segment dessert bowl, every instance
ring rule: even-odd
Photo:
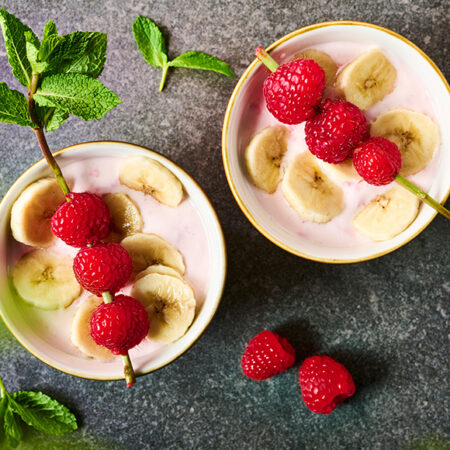
[[[131,156],[143,156],[155,160],[171,171],[183,184],[186,199],[176,209],[161,205],[148,195],[147,203],[153,229],[144,231],[157,232],[162,236],[167,232],[184,250],[187,269],[187,278],[196,292],[197,305],[195,317],[190,327],[182,337],[170,344],[155,344],[146,342],[130,350],[130,356],[137,376],[151,372],[168,364],[190,348],[203,332],[211,321],[219,304],[224,286],[226,270],[226,251],[222,230],[213,206],[200,186],[185,171],[165,157],[151,150],[136,145],[119,142],[102,141],[83,143],[65,148],[54,153],[59,164],[69,182],[73,183],[75,193],[77,189],[75,177],[85,183],[94,183],[92,189],[95,193],[96,184],[109,187],[108,177],[113,177],[114,171],[100,166]],[[15,293],[9,278],[12,263],[17,257],[17,245],[12,238],[10,228],[10,212],[13,204],[23,190],[37,179],[52,175],[44,159],[40,160],[21,175],[11,187],[0,204],[0,275],[2,282],[0,293],[0,314],[10,331],[25,348],[40,360],[61,371],[84,378],[103,380],[123,379],[123,368],[120,358],[104,361],[86,357],[71,344],[69,331],[74,314],[73,304],[66,309],[51,311],[51,315],[25,304]],[[196,247],[188,243],[197,241],[190,236],[198,232],[204,245]],[[152,206],[162,208],[158,214],[152,213]],[[181,207],[180,213],[174,211]],[[199,276],[200,271],[206,274]],[[134,195],[132,190],[128,195]]]
[[[418,215],[405,230],[393,238],[385,241],[374,241],[350,237],[338,226],[333,227],[333,221],[315,228],[314,233],[302,232],[303,223],[297,215],[298,224],[292,225],[296,219],[288,204],[272,209],[268,199],[270,195],[280,195],[280,185],[275,194],[267,194],[255,188],[247,173],[244,152],[253,134],[258,131],[254,117],[260,114],[263,82],[270,72],[256,58],[244,72],[235,88],[228,105],[224,120],[222,138],[223,163],[230,188],[239,206],[249,220],[264,236],[284,250],[308,259],[330,263],[349,263],[369,260],[391,252],[407,243],[424,230],[437,213],[425,204],[420,206]],[[400,66],[414,73],[421,85],[416,87],[411,81],[409,99],[413,105],[420,105],[420,88],[423,87],[434,120],[440,128],[441,140],[440,145],[428,167],[411,179],[421,186],[434,198],[441,203],[445,202],[450,190],[450,131],[446,125],[450,119],[450,87],[440,71],[430,58],[410,41],[388,29],[362,22],[344,21],[320,23],[297,30],[283,37],[267,47],[272,57],[280,64],[287,62],[298,52],[315,47],[327,51],[327,44],[344,61],[341,65],[349,63],[347,46],[351,46],[354,58],[354,48],[369,49],[373,47],[379,47]],[[394,107],[408,108],[409,104],[395,105],[387,99],[368,111],[368,122],[372,121],[375,115]],[[260,120],[259,128],[274,124],[268,120]],[[403,74],[397,78],[403,82],[407,77]],[[339,45],[343,46],[340,52]]]

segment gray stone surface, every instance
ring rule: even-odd
[[[148,66],[137,51],[131,33],[131,24],[138,14],[149,16],[161,26],[168,40],[171,57],[188,50],[203,50],[226,60],[239,76],[253,58],[253,50],[259,43],[266,46],[286,33],[306,25],[325,20],[352,19],[371,22],[393,29],[413,41],[431,56],[447,77],[450,73],[448,46],[449,3],[436,0],[370,1],[318,0],[311,2],[271,0],[229,1],[41,1],[5,0],[3,6],[39,32],[51,17],[62,33],[78,29],[108,32],[108,61],[101,79],[125,101],[99,122],[86,123],[74,118],[48,137],[52,150],[83,141],[106,139],[128,141],[154,148],[183,166],[199,181],[211,198],[222,221],[228,245],[229,273],[223,301],[211,325],[193,348],[169,366],[139,380],[134,388],[126,392],[122,382],[85,381],[59,372],[41,363],[20,346],[4,327],[0,327],[0,375],[10,389],[43,390],[69,405],[78,415],[81,429],[67,438],[49,438],[29,432],[24,448],[74,449],[217,448],[244,449],[355,448],[380,449],[409,448],[417,442],[445,441],[449,436],[448,367],[448,327],[450,287],[448,248],[449,223],[439,216],[418,238],[394,253],[369,262],[352,265],[326,265],[297,258],[272,245],[251,226],[234,201],[224,175],[221,158],[221,126],[228,99],[237,81],[212,73],[179,69],[170,73],[164,94],[157,93],[160,71]],[[278,330],[293,341],[300,359],[317,352],[334,355],[351,370],[357,386],[357,394],[329,416],[313,415],[304,406],[297,383],[298,363],[294,368],[266,382],[253,382],[242,375],[239,362],[247,341],[263,328]],[[41,157],[34,135],[27,129],[11,125],[0,125],[0,196],[4,194],[21,172]],[[0,51],[0,79],[15,87],[3,47]]]

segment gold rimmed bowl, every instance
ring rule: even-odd
[[[169,169],[180,180],[203,229],[206,243],[202,250],[206,249],[204,254],[193,248],[194,259],[203,257],[208,260],[208,269],[207,282],[203,284],[201,298],[197,298],[197,311],[193,322],[184,336],[170,344],[150,346],[142,345],[130,350],[130,354],[136,374],[141,375],[151,372],[170,363],[191,347],[204,331],[211,321],[218,307],[223,292],[226,270],[226,248],[220,223],[211,202],[196,181],[180,167],[165,157],[156,152],[137,145],[119,142],[102,141],[78,144],[55,152],[56,158],[62,170],[72,164],[84,161],[86,170],[76,173],[77,177],[89,177],[92,168],[89,159],[94,158],[123,158],[131,156],[143,156],[154,159]],[[58,370],[80,377],[101,380],[111,380],[123,378],[123,368],[120,358],[116,358],[111,361],[103,361],[85,357],[70,343],[70,333],[65,332],[66,337],[63,341],[57,327],[66,327],[70,330],[74,310],[64,310],[52,311],[55,320],[51,323],[42,319],[45,313],[27,305],[16,295],[9,279],[12,263],[17,257],[17,246],[12,240],[10,225],[10,212],[13,204],[23,190],[29,185],[40,178],[51,175],[45,160],[41,160],[22,174],[11,187],[0,204],[0,314],[7,327],[20,343],[31,353],[39,359]],[[178,233],[183,233],[183,222],[177,221]],[[164,223],[159,224],[164,229]]]
[[[390,240],[378,242],[361,239],[345,245],[340,242],[338,231],[334,242],[322,242],[320,238],[320,228],[316,228],[316,239],[303,232],[300,224],[295,231],[285,224],[280,218],[285,212],[280,210],[271,210],[258,194],[247,174],[244,158],[244,152],[250,138],[249,131],[249,118],[251,114],[258,114],[258,108],[255,108],[255,97],[261,94],[264,80],[268,75],[268,71],[258,60],[254,60],[243,73],[231,96],[226,112],[223,126],[222,143],[223,163],[230,188],[239,206],[252,225],[268,239],[283,249],[298,256],[313,260],[330,263],[348,263],[364,261],[378,257],[393,251],[404,245],[423,231],[436,215],[435,210],[422,204],[416,218],[407,229]],[[267,50],[278,63],[288,62],[295,54],[305,49],[331,43],[340,43],[363,48],[379,47],[413,72],[426,90],[434,112],[434,119],[440,127],[441,135],[441,143],[433,158],[433,176],[429,183],[428,193],[441,203],[445,202],[450,190],[450,132],[448,125],[450,118],[450,87],[440,71],[430,58],[414,44],[395,32],[372,24],[349,21],[320,23],[300,29],[289,34],[270,45]],[[330,228],[324,228],[322,234],[326,234]],[[411,96],[417,95],[413,90]],[[409,108],[407,104],[401,106]]]

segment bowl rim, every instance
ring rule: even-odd
[[[122,145],[146,151],[168,161],[179,169],[186,177],[190,179],[203,195],[212,213],[218,228],[221,251],[223,255],[221,263],[223,267],[222,276],[220,281],[221,285],[217,297],[216,303],[201,329],[187,347],[177,352],[166,362],[148,370],[143,372],[137,373],[136,377],[147,375],[170,364],[193,347],[207,329],[216,313],[223,296],[225,286],[227,271],[227,255],[225,238],[222,226],[217,213],[209,197],[200,185],[186,170],[166,156],[161,153],[144,146],[123,141],[107,140],[100,140],[96,141],[89,141],[71,145],[52,152],[55,157],[73,150],[94,144],[109,144]],[[51,367],[61,372],[84,379],[103,381],[110,381],[124,379],[123,375],[111,376],[88,376],[76,371],[70,371],[56,364],[45,356],[29,348],[28,344],[13,331],[14,327],[6,318],[1,306],[1,298],[0,300],[0,317],[9,331],[20,344],[30,353],[39,360]],[[45,158],[42,158],[26,169],[14,182],[9,188],[0,202],[0,214],[9,200],[13,195],[14,188],[29,172],[34,170],[45,162]]]
[[[228,152],[227,140],[230,120],[232,111],[237,97],[246,80],[251,74],[259,63],[259,59],[255,58],[246,69],[238,81],[235,87],[228,103],[224,118],[222,132],[222,156],[225,173],[229,186],[236,201],[241,210],[253,226],[265,237],[270,241],[282,249],[297,256],[310,260],[318,262],[337,264],[348,264],[367,261],[383,256],[392,252],[407,244],[422,232],[432,221],[438,213],[434,211],[428,221],[418,230],[403,242],[395,246],[383,251],[363,257],[344,259],[319,257],[310,255],[291,247],[275,237],[261,226],[252,215],[240,195],[232,178]],[[266,49],[267,52],[274,50],[282,44],[295,37],[306,33],[310,31],[332,26],[361,26],[374,29],[388,34],[404,42],[418,52],[430,65],[438,75],[450,95],[450,86],[446,79],[438,67],[430,57],[414,43],[401,35],[387,28],[367,22],[347,20],[340,21],[329,21],[321,22],[303,27],[287,34],[271,44]],[[450,194],[450,187],[440,203],[444,205]]]

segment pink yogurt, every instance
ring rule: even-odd
[[[391,188],[392,185],[377,187],[369,185],[363,181],[347,182],[334,180],[344,192],[345,206],[341,214],[326,224],[319,224],[302,220],[283,197],[280,184],[274,194],[269,194],[255,187],[249,182],[254,196],[279,224],[292,233],[317,243],[334,247],[348,247],[371,241],[353,230],[352,219],[357,212],[379,194]],[[391,53],[384,51],[398,72],[394,91],[364,113],[369,123],[381,113],[396,108],[405,108],[425,114],[436,121],[436,116],[432,101],[425,86],[417,78],[412,70]],[[245,149],[252,136],[266,127],[281,124],[266,109],[263,95],[262,84],[255,84],[247,97],[252,100],[244,107],[239,130],[240,140],[240,150],[242,161]],[[376,47],[357,43],[339,42],[315,45],[314,48],[329,53],[340,69],[363,52]],[[304,123],[303,124],[286,126],[291,131],[288,141],[288,149],[283,160],[282,173],[296,155],[308,150],[305,142]],[[432,161],[424,170],[408,178],[424,190],[428,190],[438,169],[439,151],[437,147]],[[281,63],[289,61],[294,54],[284,54]],[[335,97],[333,88],[328,88],[325,97]]]
[[[73,192],[89,191],[101,195],[107,193],[119,192],[126,193],[139,207],[144,223],[143,232],[156,234],[165,239],[173,245],[182,253],[186,267],[184,277],[194,289],[198,308],[203,303],[208,289],[209,277],[209,256],[206,232],[200,216],[187,195],[178,207],[172,208],[161,204],[152,197],[141,192],[132,190],[120,184],[118,178],[119,168],[123,159],[117,158],[97,158],[93,157],[68,164],[63,167],[63,172]],[[82,353],[73,345],[70,339],[72,321],[79,304],[91,293],[84,293],[67,308],[53,311],[45,311],[21,302],[19,306],[21,313],[27,316],[31,328],[38,336],[60,350],[73,355],[83,357]],[[11,268],[23,253],[32,249],[11,239],[8,251],[8,260]],[[135,357],[162,349],[163,345],[152,342],[146,338],[140,345],[130,351],[130,355]],[[74,257],[78,250],[59,240],[48,250]],[[120,291],[126,294],[131,294],[132,285],[130,284]]]

